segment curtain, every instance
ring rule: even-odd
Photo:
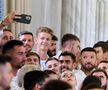
[[[87,46],[93,46],[97,41],[104,40],[104,41],[108,40],[108,0],[5,0],[5,6],[7,9],[6,13],[11,11],[16,10],[21,13],[24,13],[31,14],[31,11],[33,17],[32,22],[30,25],[26,25],[18,23],[19,24],[12,24],[11,28],[16,36],[21,31],[26,30],[30,30],[34,33],[36,32],[34,27],[47,26],[53,29],[54,31],[54,32],[59,39],[59,40],[57,43],[57,47],[60,48],[60,41],[62,36],[66,33],[72,33],[76,35],[80,38],[81,42],[81,48],[83,48]],[[32,28],[33,30],[30,29]],[[32,6],[31,4],[32,2]]]
[[[62,35],[68,32],[71,33],[75,34],[80,38],[81,42],[81,46],[82,48],[88,46],[93,46],[97,41],[104,40],[104,41],[108,40],[108,30],[107,32],[108,28],[108,0],[63,0],[62,11],[63,12],[62,17],[62,25],[61,30],[63,30],[63,34]]]

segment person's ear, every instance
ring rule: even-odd
[[[1,79],[1,73],[0,76],[0,84],[1,82],[2,77]]]
[[[34,40],[34,44],[38,45],[37,44],[37,36]]]
[[[73,69],[77,69],[78,67],[78,63],[76,62],[75,61],[72,65],[72,66]]]
[[[40,90],[40,85],[39,84],[35,84],[35,88],[34,86],[33,90]]]
[[[107,60],[108,56],[108,52],[105,52],[103,57],[104,57],[105,60]]]
[[[105,90],[108,90],[108,78],[107,81],[107,89]]]

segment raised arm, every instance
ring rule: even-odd
[[[5,19],[0,23],[0,30],[4,29],[2,28],[12,23],[14,18],[15,18],[16,12],[17,11],[12,11],[14,12],[9,13]]]

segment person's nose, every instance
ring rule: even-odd
[[[23,55],[23,61],[26,61],[27,59],[26,55],[24,53]]]
[[[92,59],[88,58],[87,57],[86,62],[91,62],[91,60]]]
[[[66,66],[66,62],[64,61],[62,64],[62,66]]]
[[[27,44],[29,42],[27,40],[23,43]]]
[[[7,37],[7,41],[13,40],[9,37]]]
[[[34,64],[35,64],[35,62],[32,58],[31,63]]]

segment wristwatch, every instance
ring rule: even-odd
[[[2,20],[1,24],[2,26],[6,26],[8,24]]]

